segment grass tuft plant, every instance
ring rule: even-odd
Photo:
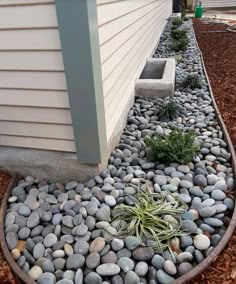
[[[126,221],[127,224],[118,232],[119,235],[124,236],[130,235],[135,236],[140,240],[141,245],[146,246],[148,242],[158,252],[162,252],[166,249],[172,251],[175,238],[187,234],[180,230],[181,224],[181,214],[187,210],[186,204],[173,195],[172,201],[167,201],[157,193],[146,192],[139,190],[136,196],[137,200],[135,205],[131,206],[123,204],[117,206],[113,211],[118,211],[119,216],[115,217],[115,220],[121,220]],[[170,215],[177,221],[174,223],[166,221],[164,217],[166,215]]]
[[[180,18],[176,18],[172,20],[172,27],[175,28],[176,28],[182,25],[183,24],[183,20]]]
[[[171,44],[171,49],[176,52],[185,51],[187,49],[188,43],[188,41],[189,43],[188,38],[182,38],[178,40],[173,40]]]
[[[172,39],[176,40],[184,38],[187,38],[187,31],[183,29],[176,29],[171,31],[171,35]]]
[[[186,163],[192,161],[192,158],[198,154],[200,150],[200,145],[195,142],[196,136],[197,136],[194,130],[190,130],[186,132],[183,132],[179,130],[174,130],[168,135],[161,135],[155,136],[151,138],[146,138],[145,141],[146,145],[150,150],[151,160],[157,161],[165,163],[175,162],[182,163]]]
[[[178,111],[178,106],[175,100],[171,99],[170,100],[166,102],[160,107],[158,117],[162,120],[171,120],[175,118],[176,118]]]
[[[201,86],[200,80],[198,75],[196,74],[188,74],[184,80],[183,79],[182,84],[183,88],[192,88],[190,89],[200,88]]]

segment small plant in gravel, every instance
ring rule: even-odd
[[[189,19],[189,17],[185,16],[181,19],[183,19],[183,21],[188,21]]]
[[[188,38],[181,38],[177,40],[173,40],[171,44],[171,49],[176,52],[185,51],[187,48],[189,42]]]
[[[165,102],[164,103],[160,108],[158,112],[158,116],[160,120],[171,120],[175,118],[176,118],[178,111],[178,106],[175,100],[171,99],[169,101]]]
[[[187,38],[187,31],[183,29],[175,29],[171,31],[171,37],[176,40],[184,38]]]
[[[177,27],[181,26],[183,24],[183,20],[180,18],[176,18],[172,20],[172,27],[176,28]]]
[[[183,89],[184,88],[189,88],[191,89],[200,88],[201,86],[200,80],[198,75],[196,74],[188,74],[182,82]]]
[[[193,157],[194,157],[199,153],[200,149],[200,145],[195,142],[196,137],[196,133],[192,130],[186,131],[188,132],[183,132],[179,130],[174,130],[168,135],[160,135],[145,139],[145,142],[148,148],[150,148],[150,152],[151,158],[155,161],[166,163],[173,162],[184,163],[184,164],[191,161]]]
[[[171,194],[173,201],[168,201],[156,193],[151,193],[150,190],[146,191],[139,190],[136,196],[137,200],[134,206],[131,206],[123,204],[117,206],[113,211],[118,211],[119,215],[114,219],[119,220],[126,221],[127,224],[117,233],[122,236],[129,236],[127,235],[136,236],[139,240],[142,246],[146,246],[148,241],[155,250],[162,253],[167,248],[172,252],[175,238],[187,234],[180,230],[181,224],[181,213],[184,213],[187,209],[186,204]],[[165,220],[166,215],[173,217],[173,223]]]

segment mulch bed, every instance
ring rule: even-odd
[[[224,31],[228,27],[225,25],[208,25],[199,20],[194,20],[194,27],[199,45],[203,54],[204,60],[215,98],[221,114],[231,137],[233,144],[236,145],[236,70],[236,33],[231,32],[209,33],[202,33],[206,31]]]
[[[215,98],[221,114],[231,137],[233,144],[236,145],[236,67],[236,33],[227,32],[223,33],[201,33],[204,31],[222,31],[226,30],[227,26],[223,24],[210,25],[198,20],[193,19],[194,27],[197,39],[201,50],[203,54],[204,60]],[[209,268],[194,281],[190,282],[193,284],[201,283],[206,284],[231,284],[236,283],[236,230],[235,233],[231,240],[223,252]]]
[[[5,259],[2,251],[0,246],[0,283],[3,284],[19,284],[19,282],[15,277]],[[8,185],[11,179],[11,176],[6,173],[2,172],[0,172],[0,205],[2,200]]]

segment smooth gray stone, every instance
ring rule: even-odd
[[[160,284],[169,284],[175,280],[174,278],[170,276],[161,269],[160,268],[157,272],[157,280],[158,280]]]

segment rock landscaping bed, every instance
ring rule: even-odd
[[[223,134],[217,121],[204,75],[192,28],[191,20],[175,24],[180,28],[188,31],[186,37],[186,32],[170,32],[174,23],[168,23],[154,57],[175,57],[177,62],[176,75],[176,90],[174,99],[143,98],[137,97],[128,117],[127,124],[118,147],[112,152],[108,166],[100,175],[90,179],[85,185],[72,180],[65,184],[55,183],[51,184],[46,181],[28,177],[19,181],[18,186],[14,188],[8,201],[9,208],[5,220],[6,241],[13,257],[23,271],[40,284],[77,284],[84,283],[88,284],[101,283],[106,284],[171,283],[177,278],[190,271],[207,257],[222,238],[230,221],[234,204],[234,177],[231,165],[231,156],[223,139]],[[176,34],[182,34],[184,40],[173,39]]]

